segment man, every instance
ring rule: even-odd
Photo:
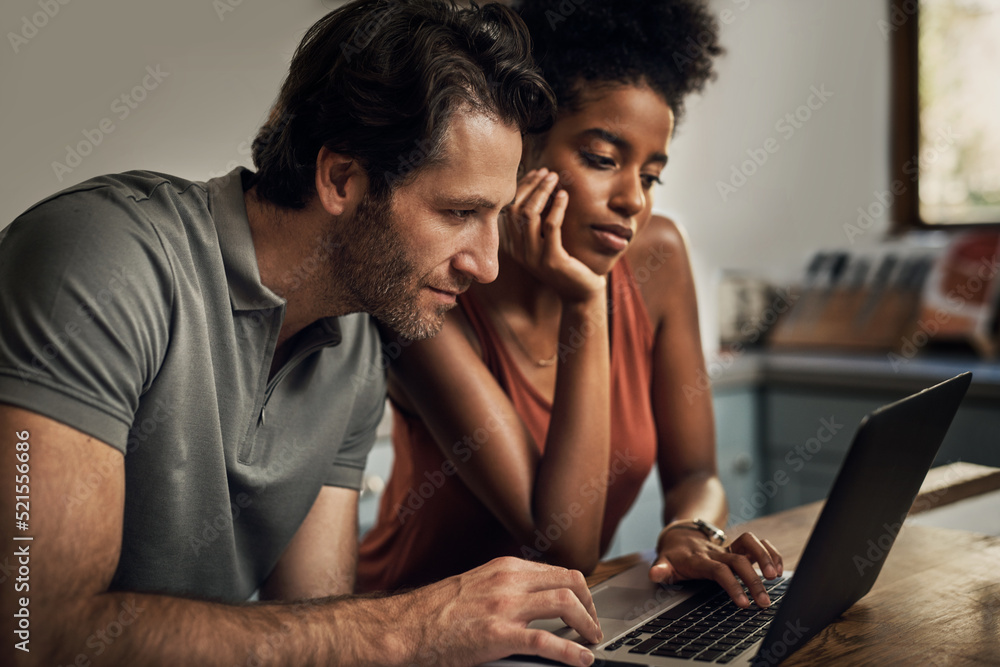
[[[360,0],[326,15],[302,40],[269,121],[254,142],[255,174],[241,170],[203,184],[143,171],[92,179],[38,204],[15,221],[0,239],[0,423],[3,543],[13,545],[16,574],[3,583],[4,665],[473,664],[512,653],[532,653],[574,664],[589,665],[593,657],[578,645],[525,627],[534,618],[561,617],[590,640],[601,636],[592,602],[581,573],[510,559],[395,597],[352,598],[358,486],[385,397],[377,333],[367,312],[410,339],[434,335],[461,290],[496,276],[499,211],[514,195],[522,132],[551,118],[551,95],[529,61],[526,32],[515,15],[498,5],[461,11],[422,1]],[[257,590],[262,603],[244,603]]]

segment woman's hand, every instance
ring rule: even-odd
[[[500,244],[505,253],[518,262],[541,281],[555,290],[565,302],[584,302],[599,292],[603,294],[606,284],[606,277],[595,273],[587,266],[567,253],[562,243],[561,229],[568,202],[568,194],[563,189],[553,194],[558,184],[558,175],[544,168],[528,172],[519,182],[514,201],[502,214],[500,225]]]
[[[770,601],[760,577],[752,566],[756,563],[766,579],[774,579],[783,573],[782,558],[773,545],[749,533],[742,534],[726,547],[714,545],[699,531],[667,526],[660,533],[657,546],[658,559],[651,568],[649,575],[652,582],[667,583],[690,579],[713,579],[722,586],[739,607],[749,607],[749,602],[737,577],[745,583],[756,603],[762,607],[770,606]]]

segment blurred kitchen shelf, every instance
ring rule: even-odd
[[[1000,362],[983,360],[971,354],[933,355],[919,355],[909,359],[884,353],[872,354],[858,354],[810,351],[795,352],[759,350],[733,356],[730,364],[719,361],[709,362],[722,370],[713,375],[713,388],[718,389],[750,384],[768,385],[785,384],[829,388],[841,388],[902,393],[901,397],[966,371],[973,372],[973,382],[968,394],[968,398],[987,398],[1000,399]]]

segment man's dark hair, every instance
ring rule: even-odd
[[[712,59],[724,52],[718,41],[718,23],[703,0],[616,0],[609,2],[570,0],[519,0],[517,7],[531,34],[536,61],[555,93],[560,111],[579,111],[584,85],[645,84],[661,96],[674,112],[676,126],[684,112],[684,97],[693,92],[701,92],[707,81],[715,77]]]
[[[461,10],[455,4],[422,0],[358,0],[329,13],[308,30],[294,55],[289,70],[271,114],[254,141],[252,153],[257,172],[254,182],[260,197],[285,208],[303,208],[315,192],[316,158],[321,147],[357,158],[369,176],[371,196],[384,198],[416,171],[439,158],[443,139],[451,114],[465,107],[526,132],[545,130],[554,117],[554,96],[532,60],[530,40],[526,27],[512,10],[496,3]]]

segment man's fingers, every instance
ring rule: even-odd
[[[574,630],[590,643],[599,643],[603,638],[603,633],[598,623],[577,597],[573,591],[564,588],[535,593],[526,597],[520,611],[520,617],[526,624],[534,619],[553,618],[561,618],[565,624]]]
[[[557,590],[568,590],[574,595],[579,603],[599,629],[596,607],[584,576],[580,571],[532,563],[543,568],[534,575],[528,575],[528,591],[541,592]],[[580,634],[587,637],[582,631]]]
[[[581,667],[588,667],[594,663],[594,656],[589,650],[572,641],[560,638],[553,634],[542,630],[527,629],[520,632],[515,642],[517,647],[514,652],[538,656],[570,665],[575,665]]]

